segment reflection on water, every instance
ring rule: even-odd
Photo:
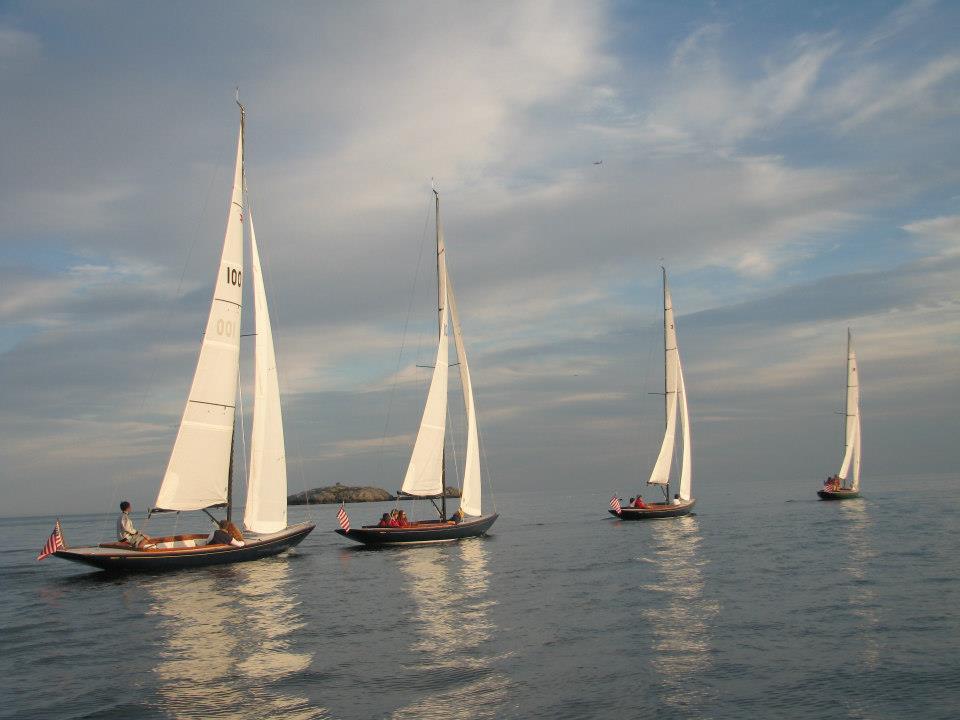
[[[483,646],[497,632],[489,613],[495,602],[489,593],[488,551],[482,538],[462,541],[451,546],[434,546],[411,549],[404,553],[398,564],[407,579],[406,586],[415,609],[416,638],[409,651],[409,663],[403,667],[413,675],[411,685],[423,686],[427,691],[426,697],[393,713],[394,718],[477,718],[496,717],[498,709],[506,698],[510,687],[508,678],[492,666],[496,660]]]
[[[863,670],[869,671],[876,670],[879,666],[881,648],[876,630],[880,623],[879,606],[875,590],[871,587],[866,574],[866,566],[876,554],[868,537],[871,521],[866,504],[862,499],[843,502],[840,509],[845,519],[842,541],[842,545],[846,560],[844,567],[851,579],[850,605],[852,613],[859,619],[858,625],[863,643],[862,658]]]
[[[666,691],[662,700],[668,705],[687,708],[700,706],[709,698],[697,678],[712,666],[710,621],[718,612],[717,604],[704,599],[705,580],[701,567],[707,562],[698,555],[701,539],[696,517],[690,515],[670,520],[653,521],[652,534],[656,541],[657,582],[643,587],[646,592],[661,593],[662,600],[644,611],[654,636],[652,665]]]
[[[300,603],[289,577],[289,564],[284,557],[219,568],[176,573],[153,578],[145,585],[153,599],[149,613],[160,616],[164,642],[154,672],[159,681],[158,691],[165,709],[173,718],[249,718],[282,717],[297,720],[312,720],[329,717],[324,709],[311,707],[306,698],[284,694],[282,680],[309,667],[312,655],[290,651],[290,636],[304,625],[297,610]]]

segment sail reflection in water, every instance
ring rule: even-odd
[[[417,625],[416,640],[410,649],[411,662],[402,668],[413,675],[410,684],[428,689],[426,696],[411,705],[396,710],[391,717],[444,718],[495,718],[510,689],[510,680],[493,665],[501,658],[491,656],[484,645],[494,638],[496,629],[489,614],[495,603],[489,591],[488,553],[483,539],[463,540],[455,545],[422,547],[404,554],[398,565],[408,580],[406,584],[414,604],[414,618]]]
[[[307,698],[284,694],[282,680],[309,667],[312,655],[290,651],[290,637],[304,625],[297,609],[300,603],[289,577],[289,565],[284,557],[252,564],[231,566],[215,571],[158,577],[146,587],[154,599],[150,613],[161,616],[165,647],[158,653],[159,663],[154,670],[159,682],[158,693],[172,718],[250,718],[281,717],[293,720],[314,720],[330,717],[324,708],[311,707]]]
[[[712,664],[710,620],[718,613],[717,604],[704,598],[705,583],[702,568],[706,561],[699,554],[701,540],[696,516],[686,516],[668,521],[654,521],[652,531],[656,544],[657,581],[644,587],[644,591],[660,594],[661,598],[643,612],[653,634],[653,669],[663,690],[662,703],[694,709],[713,698],[699,679]]]
[[[844,568],[851,578],[850,610],[859,619],[858,626],[862,640],[862,669],[868,671],[877,670],[880,662],[880,646],[876,629],[880,623],[879,606],[876,593],[866,575],[866,566],[876,555],[873,544],[867,536],[871,525],[871,520],[865,502],[861,499],[841,504],[840,511],[845,517],[842,548],[846,556]]]

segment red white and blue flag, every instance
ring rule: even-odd
[[[615,494],[610,501],[610,506],[613,511],[617,514],[621,514],[621,505],[618,498]]]
[[[57,519],[54,530],[36,559],[40,561],[59,550],[65,549],[60,521]]]
[[[340,526],[345,532],[349,532],[350,526],[349,519],[345,511],[343,503],[342,502],[337,514],[337,518]]]

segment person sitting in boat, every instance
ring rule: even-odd
[[[389,527],[399,528],[401,525],[399,519],[399,512],[396,508],[390,512],[388,521]]]
[[[397,516],[398,526],[403,528],[408,527],[410,524],[405,512],[405,511],[399,509]]]
[[[646,503],[643,500],[641,495],[638,495],[634,500],[632,504],[633,507],[639,509],[644,509],[648,507]]]
[[[464,514],[461,508],[457,508],[459,509],[452,515],[450,519],[454,524],[458,524],[462,522]]]
[[[117,538],[119,542],[124,542],[135,548],[142,549],[149,549],[155,546],[150,542],[150,538],[137,530],[130,519],[129,514],[132,509],[132,504],[125,500],[120,503],[121,514],[117,521]]]
[[[682,504],[679,494],[675,494],[672,499],[671,504],[675,506],[678,505]]]
[[[836,491],[840,489],[840,479],[836,476],[828,476],[824,483],[824,487],[829,491]]]
[[[391,527],[391,518],[389,513],[383,513],[380,521],[377,526],[383,528],[387,527]]]
[[[223,520],[218,523],[218,527],[212,534],[207,543],[208,545],[229,544],[238,547],[242,547],[245,545],[244,541],[236,536],[240,534],[234,525],[226,520]]]

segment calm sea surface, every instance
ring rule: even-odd
[[[817,479],[780,487],[759,480],[719,489],[700,477],[696,517],[625,524],[606,515],[607,490],[574,494],[496,493],[500,517],[490,537],[455,544],[372,551],[358,550],[333,533],[336,507],[291,508],[291,520],[314,519],[319,527],[294,553],[273,559],[217,568],[152,575],[113,577],[52,558],[37,564],[35,556],[52,529],[53,518],[0,519],[0,718],[701,718],[960,718],[960,478],[865,479],[866,500],[832,503],[816,501]],[[114,515],[63,517],[67,543],[89,544],[112,533]],[[347,506],[354,525],[375,520],[384,504]],[[206,529],[200,518],[181,519],[179,530]],[[150,521],[148,533],[172,527],[172,518]]]

